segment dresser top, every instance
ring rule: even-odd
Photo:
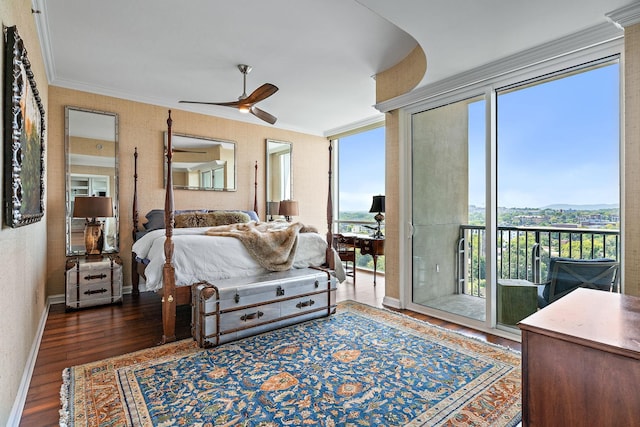
[[[587,346],[615,352],[630,357],[640,359],[640,298],[615,293],[579,288],[521,321],[518,326],[524,331],[529,331],[576,343]]]

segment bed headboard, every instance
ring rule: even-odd
[[[333,213],[332,190],[332,173],[333,159],[332,152],[333,148],[331,139],[329,141],[328,152],[329,158],[328,181],[328,194],[326,210],[327,218],[327,233],[326,237],[328,249],[327,256],[327,262],[330,268],[334,268],[333,259],[329,252],[333,243]],[[134,178],[133,201],[132,207],[133,211],[133,220],[132,235],[133,241],[137,240],[139,232],[160,227],[154,226],[160,218],[155,219],[151,228],[145,227],[145,230],[140,229],[138,203],[138,150],[136,146],[134,149]],[[171,219],[170,224],[174,224],[173,193],[171,175],[170,171],[167,175],[167,182],[165,202],[165,210],[170,213]],[[258,163],[256,160],[254,168],[254,191],[253,210],[257,215],[258,209],[257,195],[258,183]],[[168,132],[168,148],[171,148],[171,127],[172,123],[171,112],[169,109],[167,122]],[[167,169],[171,171],[172,150],[167,150]],[[151,220],[147,215],[147,223]],[[164,211],[158,210],[160,212],[164,215]],[[248,213],[252,211],[243,211]],[[252,218],[250,218],[256,220],[259,218]]]
[[[132,238],[134,242],[138,239],[141,233],[155,229],[164,228],[164,214],[165,210],[159,209],[152,210],[145,214],[146,222],[140,225],[140,214],[138,206],[138,149],[134,146],[134,175],[133,173],[134,183],[132,209]],[[255,162],[254,187],[254,191],[253,210],[246,210],[236,209],[232,210],[245,213],[249,216],[251,220],[259,221],[258,212],[257,189],[258,185],[257,181],[258,177],[258,161]],[[201,212],[216,212],[222,210],[208,210],[202,209]],[[196,210],[184,210],[175,213],[191,212]]]

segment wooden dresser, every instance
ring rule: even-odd
[[[640,424],[640,298],[588,289],[578,289],[518,323],[522,332],[523,426],[631,426]]]

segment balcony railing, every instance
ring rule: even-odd
[[[539,228],[510,226],[497,228],[497,279],[525,279],[535,283],[546,281],[548,261],[550,257],[563,257],[580,259],[610,258],[618,261],[620,257],[620,230],[544,227]],[[457,248],[457,279],[458,292],[485,298],[485,261],[486,243],[484,226],[461,225]]]

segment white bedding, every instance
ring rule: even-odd
[[[197,228],[175,228],[172,239],[174,244],[173,263],[175,268],[176,286],[187,286],[200,281],[213,281],[233,277],[243,277],[263,274],[268,271],[260,266],[249,254],[240,240],[232,237],[209,236],[204,233],[211,227],[201,227]],[[139,258],[146,258],[150,260],[145,270],[146,290],[157,290],[162,288],[162,268],[165,262],[164,249],[165,229],[152,230],[135,242],[132,249]],[[317,233],[299,233],[293,268],[302,268],[321,265],[325,263],[327,243],[323,236]]]

